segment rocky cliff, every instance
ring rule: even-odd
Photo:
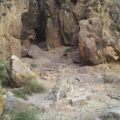
[[[115,60],[119,60],[120,54],[120,12],[119,14],[120,8],[120,4],[119,0],[28,0],[30,1],[24,0],[5,0],[8,2],[4,2],[1,0],[0,2],[1,6],[0,9],[1,13],[0,22],[2,30],[0,33],[1,43],[4,48],[2,51],[9,51],[8,53],[4,53],[3,55],[10,54],[16,54],[19,56],[21,51],[20,44],[20,38],[24,49],[28,49],[31,44],[37,44],[41,46],[42,42],[48,49],[50,49],[61,46],[61,45],[74,46],[78,47],[80,52],[79,52],[81,62],[85,62],[93,64],[97,64],[101,63],[105,61]]]
[[[21,45],[20,40],[21,28],[22,24],[21,21],[21,17],[22,13],[26,11],[28,6],[27,7],[27,2],[29,1],[23,0],[0,0],[0,60],[4,61],[4,59],[8,59],[12,54],[14,54],[20,57],[21,55]]]

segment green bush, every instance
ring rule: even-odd
[[[38,117],[38,112],[34,111],[22,111],[24,112],[21,111],[17,112],[14,110],[12,111],[8,111],[2,115],[0,116],[0,120],[39,120]]]
[[[25,83],[24,87],[20,88],[14,89],[12,91],[16,97],[20,98],[27,99],[27,95],[31,95],[33,93],[40,93],[45,91],[44,85],[43,87],[42,85],[37,83],[36,80],[29,80]]]
[[[5,72],[5,65],[1,63],[0,64],[0,79],[3,79]]]
[[[63,52],[65,53],[72,52],[72,48],[68,48]]]
[[[27,94],[28,92],[29,94],[33,92],[40,93],[45,91],[45,87],[41,84],[36,81],[38,80],[33,80],[35,79],[31,80],[28,80],[25,85],[24,88],[26,92],[27,90]]]
[[[27,96],[28,92],[23,88],[21,89],[17,89],[13,90],[14,95],[19,98],[27,99]]]
[[[8,84],[8,82],[6,78],[6,73],[7,75],[6,70],[6,65],[2,63],[0,63],[0,80],[3,86],[9,85]]]
[[[11,118],[11,120],[38,120],[37,115],[39,113],[32,111],[29,111],[25,112],[15,113]]]
[[[108,0],[109,5],[114,6],[117,4],[118,0]]]

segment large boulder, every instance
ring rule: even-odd
[[[118,11],[120,10],[119,1],[116,1],[112,2],[103,0],[103,1],[98,0],[96,0],[91,1],[87,1],[86,4],[86,20],[81,20],[79,23],[80,30],[79,35],[79,46],[81,59],[83,62],[87,62],[93,64],[98,64],[104,62],[104,61],[113,60],[115,61],[119,59],[120,49],[119,50],[120,44],[120,37],[119,24],[118,24],[120,21],[119,17],[119,13]],[[113,11],[109,10],[114,7],[113,6],[117,9],[116,12],[116,19],[115,16],[114,17],[113,12],[115,9]],[[116,20],[117,22],[114,21]]]
[[[13,55],[10,60],[10,65],[9,63],[7,67],[8,79],[9,84],[10,82],[11,87],[23,87],[29,92],[41,92],[51,89],[51,88],[54,84],[54,80],[53,82],[41,79],[38,72],[35,72],[32,70],[30,68],[26,63],[22,62],[19,58],[14,55]]]
[[[61,35],[62,35],[64,41],[63,41],[65,45],[69,45],[69,46],[77,44],[78,39],[79,27],[75,21],[74,16],[74,15],[66,10],[61,10],[59,14],[60,22]]]
[[[19,58],[14,55],[13,55],[10,60],[10,65],[8,65],[7,70],[9,77],[9,79],[8,79],[11,85],[14,87],[17,86],[15,87],[20,87],[26,84],[26,82],[33,79],[33,80],[37,80],[38,79],[38,75],[29,68],[27,64],[23,63]]]

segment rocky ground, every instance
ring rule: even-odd
[[[119,76],[120,67],[119,63],[120,59],[120,0],[0,0],[0,68],[0,78],[1,82],[7,83],[7,88],[3,88],[3,93],[5,101],[5,110],[4,107],[4,101],[2,98],[2,88],[0,84],[0,114],[3,113],[3,108],[6,116],[8,111],[22,111],[30,107],[40,109],[45,112],[40,114],[39,119],[56,120],[63,119],[67,120],[70,118],[76,120],[76,119],[85,120],[93,120],[98,118],[98,120],[120,120],[120,88],[119,90],[120,82],[120,74]],[[2,120],[10,120],[9,115]],[[92,67],[85,64],[93,65]],[[111,61],[115,63],[107,63]],[[80,50],[75,50],[76,47]]]
[[[22,58],[22,61],[29,65],[32,70],[39,74],[39,78],[43,80],[46,85],[47,91],[42,93],[33,94],[29,96],[27,96],[28,100],[20,99],[20,100],[17,98],[15,99],[11,97],[7,97],[6,99],[7,103],[8,103],[12,102],[11,107],[15,106],[19,106],[18,102],[13,102],[17,100],[22,101],[25,105],[26,103],[41,109],[42,108],[48,116],[52,116],[51,119],[52,120],[63,119],[61,118],[57,117],[56,119],[55,115],[66,116],[69,118],[78,117],[79,120],[96,120],[97,117],[105,113],[104,111],[112,109],[114,112],[114,108],[118,107],[117,110],[118,114],[120,111],[120,74],[119,76],[120,67],[119,63],[105,63],[100,65],[94,66],[81,66],[83,65],[73,63],[73,60],[71,59],[73,55],[72,49],[68,47],[61,47],[54,50],[49,51],[44,51],[40,49],[36,51],[37,47],[36,46],[32,46],[32,50],[33,51],[29,50],[29,55],[33,58]],[[107,118],[102,120],[119,120],[120,120],[120,118],[116,119],[110,118],[112,119]]]

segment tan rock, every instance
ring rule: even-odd
[[[90,64],[97,64],[101,63],[105,61],[109,61],[113,59],[115,61],[119,59],[119,51],[120,53],[119,46],[119,37],[120,39],[119,33],[115,26],[115,22],[111,17],[112,11],[110,15],[110,13],[109,9],[110,9],[107,5],[111,4],[107,1],[92,0],[86,2],[86,20],[81,20],[79,23],[80,30],[79,35],[79,42],[80,56],[82,61],[87,63]],[[117,2],[113,4],[117,6]],[[119,24],[119,20],[118,18],[118,22]],[[104,1],[104,5],[103,3]]]
[[[1,10],[0,15],[0,60],[4,61],[6,59],[12,55],[13,54],[18,56],[19,58],[21,55],[21,48],[20,39],[21,25],[22,27],[21,21],[21,17],[22,13],[26,11],[27,7],[27,1],[25,0],[21,3],[20,0],[13,0],[9,1],[0,1],[0,12]]]
[[[11,57],[10,64],[10,66],[8,66],[8,70],[9,78],[11,85],[17,86],[21,86],[25,85],[26,82],[33,79],[38,79],[38,75],[30,69],[27,65],[28,64],[23,63],[19,58],[14,55]]]
[[[50,18],[48,18],[47,27],[47,33],[46,31],[47,35],[46,38],[47,36],[46,40],[47,38],[47,48],[50,49],[58,47],[61,45],[60,39],[59,28],[56,27],[53,23],[52,19]]]

